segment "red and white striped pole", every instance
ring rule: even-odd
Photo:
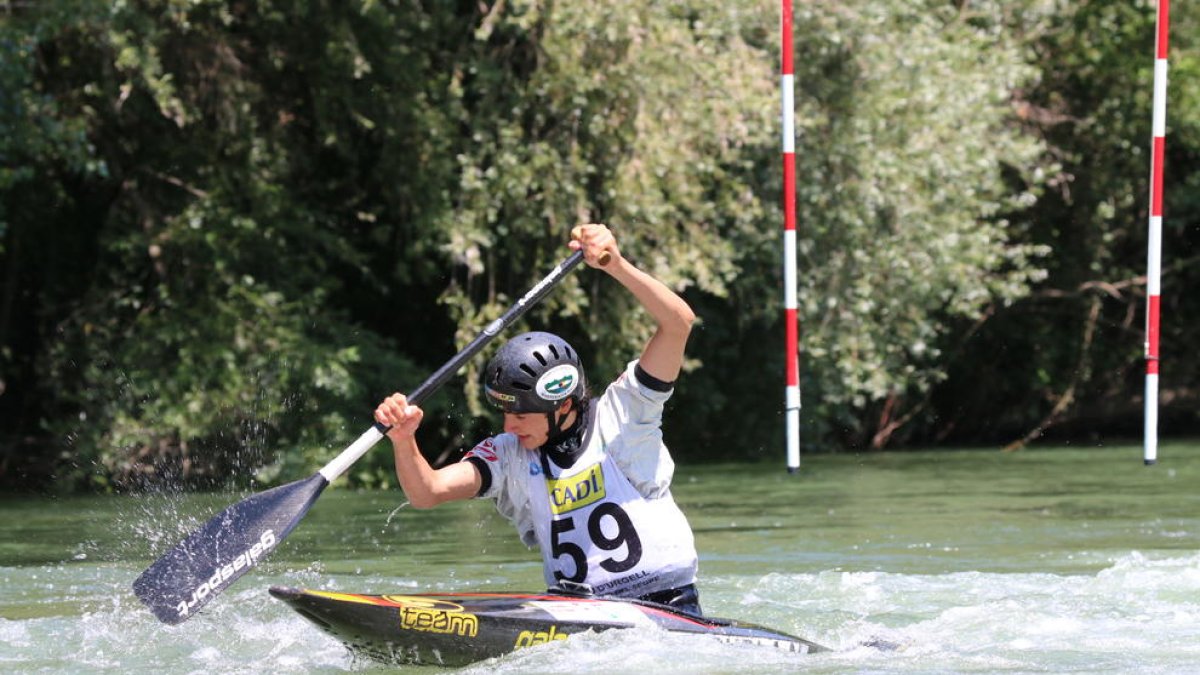
[[[1157,0],[1156,39],[1154,68],[1149,230],[1148,243],[1146,328],[1145,352],[1146,368],[1144,412],[1144,465],[1153,465],[1157,461],[1158,427],[1160,289],[1163,198],[1163,169],[1165,145],[1167,79],[1168,67],[1169,0]]]
[[[782,103],[784,203],[785,228],[784,233],[784,277],[786,344],[786,384],[785,403],[787,434],[787,463],[789,472],[796,473],[800,466],[800,412],[798,316],[797,309],[795,156],[794,151],[794,83],[792,29],[793,17],[791,0],[782,0]]]

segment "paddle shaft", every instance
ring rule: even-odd
[[[326,487],[381,439],[389,427],[377,423],[313,476],[253,495],[225,509],[164,554],[133,582],[134,593],[163,622],[175,625],[187,620],[272,551],[297,525]],[[479,336],[420,385],[409,397],[414,403],[424,400],[455,374],[462,365],[543,297],[583,260],[583,253],[577,252],[559,265],[498,319],[490,323]],[[606,265],[608,254],[601,254],[599,264]]]
[[[488,324],[474,340],[430,376],[407,396],[407,400],[414,405],[418,405],[432,394],[457,373],[460,368],[480,351],[502,331],[518,319],[531,307],[542,299],[570,272],[583,260],[583,251],[577,251],[552,270],[548,275],[532,288],[500,317]],[[322,468],[319,472],[330,483],[343,473],[381,439],[391,427],[377,422],[341,453]],[[606,251],[601,255],[600,264],[605,265],[610,255]]]

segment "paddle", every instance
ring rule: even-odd
[[[345,471],[383,437],[390,427],[377,423],[311,477],[255,494],[225,509],[162,556],[133,582],[134,593],[163,622],[174,625],[184,622],[272,551],[296,526],[325,488]],[[418,404],[433,393],[488,343],[541,299],[583,260],[583,251],[577,251],[560,264],[497,319],[487,325],[473,341],[440,368],[407,397],[411,403]],[[607,264],[609,255],[606,251],[599,259],[601,265]]]

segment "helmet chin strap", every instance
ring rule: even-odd
[[[559,417],[557,410],[546,413],[550,427],[547,440],[541,447],[546,456],[555,464],[562,468],[567,468],[575,462],[582,451],[582,438],[585,433],[588,422],[587,412],[588,404],[574,398],[572,408]],[[568,423],[573,411],[574,419]]]
[[[548,435],[547,444],[553,444],[560,440],[566,433],[570,427],[564,426],[572,412],[576,412],[577,420],[579,415],[578,408],[578,403],[573,400],[571,409],[559,416],[558,409],[545,413],[548,423]]]
[[[550,431],[550,437],[556,439],[564,433],[565,429],[563,425],[565,421],[570,414],[570,411],[561,415],[556,410],[546,414],[548,422],[548,427]]]

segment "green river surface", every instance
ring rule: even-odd
[[[1143,467],[1140,447],[1065,447],[1008,453],[986,450],[815,455],[806,457],[800,474],[789,475],[780,464],[689,465],[678,451],[674,494],[693,525],[701,560],[701,593],[705,611],[799,635],[834,649],[827,654],[799,655],[638,630],[585,634],[457,671],[433,667],[390,667],[353,659],[343,647],[266,593],[271,584],[367,593],[412,593],[448,591],[539,591],[544,589],[538,554],[518,543],[515,532],[485,501],[451,504],[427,511],[414,510],[398,491],[356,492],[330,488],[275,553],[210,603],[200,615],[174,628],[160,623],[136,600],[129,585],[157,556],[220,510],[251,493],[54,498],[6,495],[0,500],[0,672],[211,673],[461,672],[542,673],[1179,673],[1200,671],[1200,443],[1163,444],[1157,466]]]

